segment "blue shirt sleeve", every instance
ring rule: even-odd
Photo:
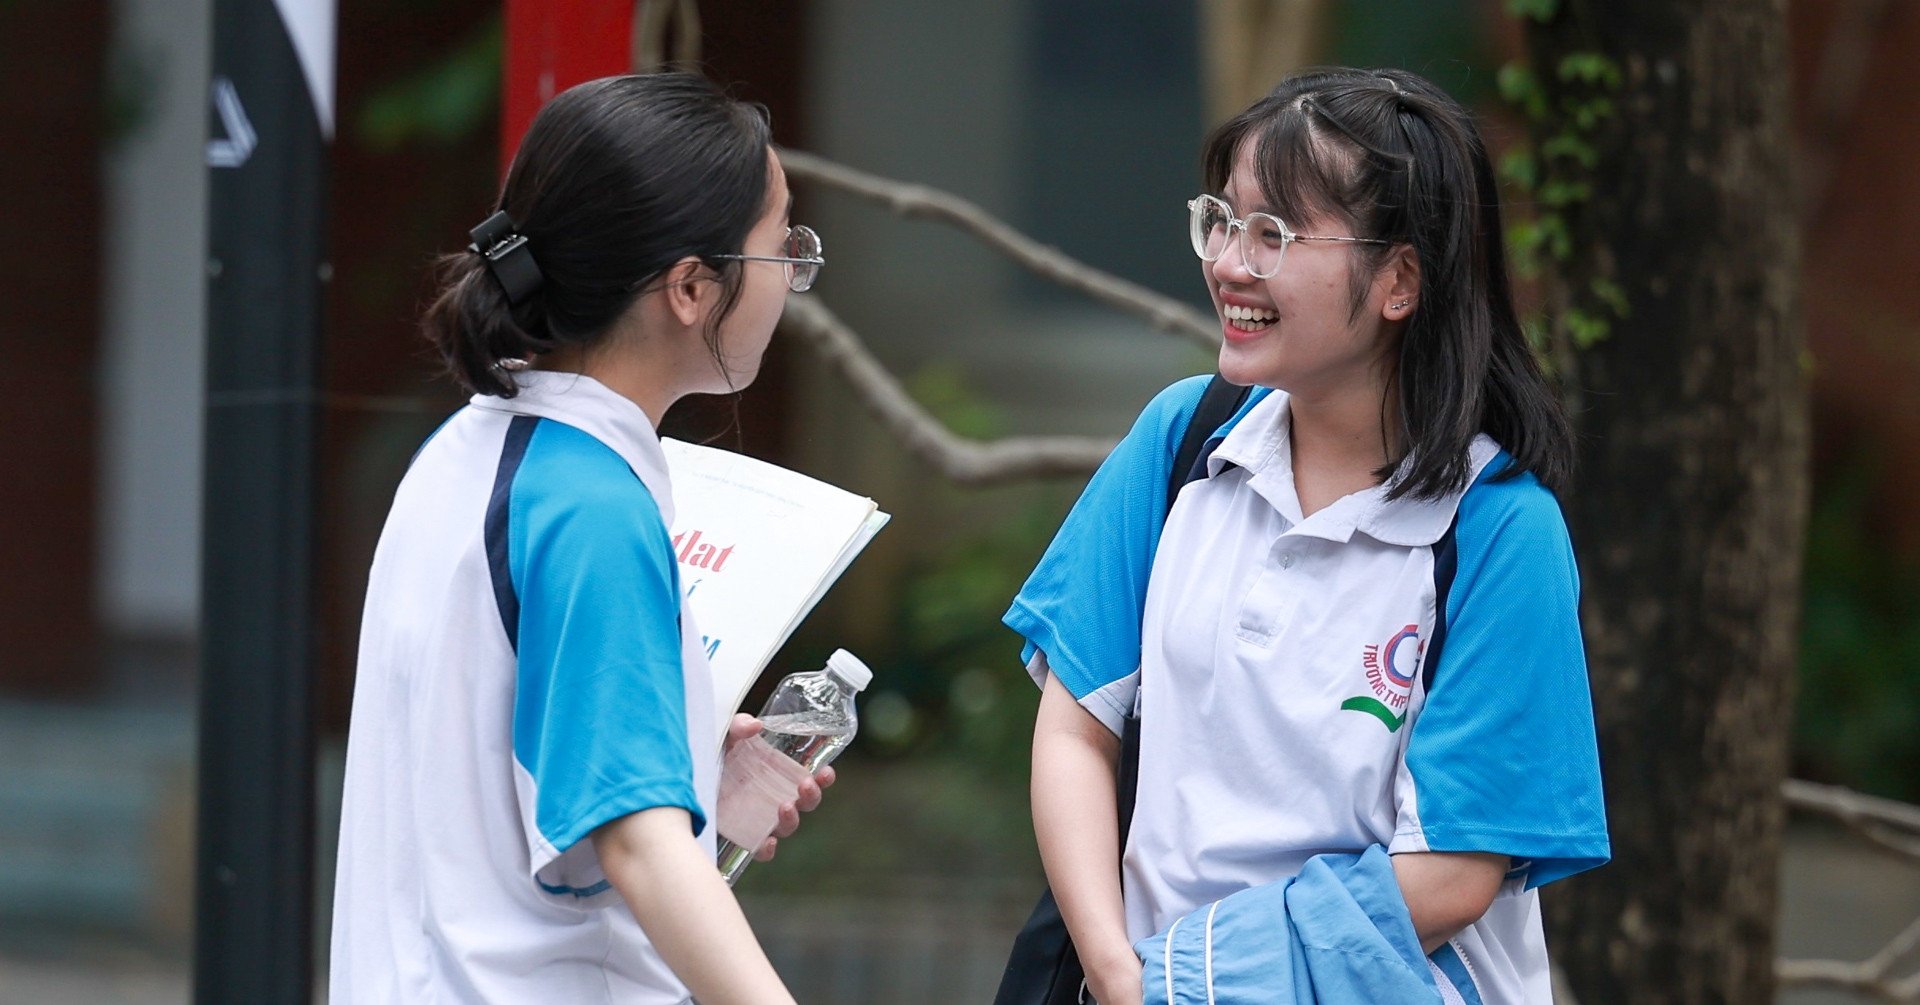
[[[706,822],[695,788],[686,717],[677,571],[667,529],[649,491],[619,456],[583,431],[543,419],[534,433],[509,495],[508,567],[519,602],[513,752],[531,784],[535,872],[602,824],[640,810],[663,806],[684,807],[692,816],[696,834]]]
[[[1463,496],[1454,529],[1435,549],[1444,606],[1423,670],[1426,696],[1408,739],[1406,760],[1414,797],[1411,809],[1403,792],[1399,840],[1417,829],[1427,850],[1492,852],[1512,856],[1530,888],[1606,863],[1610,854],[1589,687],[1578,615],[1579,589],[1576,562],[1557,501],[1530,473],[1500,482],[1493,476],[1510,463],[1504,454],[1495,459]]]
[[[1133,675],[1140,663],[1141,625],[1148,579],[1167,509],[1166,491],[1174,454],[1211,377],[1203,375],[1183,379],[1160,392],[1145,408],[1130,431],[1098,469],[1004,617],[1004,622],[1027,640],[1022,659],[1031,666],[1036,650],[1044,653],[1051,672],[1083,703],[1096,695],[1110,706],[1101,718],[1111,724],[1132,711],[1125,696],[1108,687]],[[1263,396],[1258,389],[1222,429],[1228,429]]]

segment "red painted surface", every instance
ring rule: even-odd
[[[506,0],[506,46],[503,80],[503,113],[501,137],[501,175],[505,172],[521,139],[538,109],[551,97],[572,85],[603,76],[627,72],[631,65],[631,42],[635,5],[629,0]]]
[[[96,0],[62,3],[0,3],[0,151],[0,192],[7,193],[0,256],[0,352],[8,365],[0,366],[0,537],[0,692],[83,695],[100,679],[95,612],[97,377],[101,320],[104,201],[99,167],[108,144],[107,55],[112,28],[110,5]]]

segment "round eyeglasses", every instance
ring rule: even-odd
[[[785,256],[761,256],[738,254],[718,254],[706,256],[710,258],[743,261],[759,261],[783,263],[786,267],[787,287],[794,292],[806,292],[814,284],[825,261],[822,255],[823,247],[819,235],[809,227],[797,225],[788,228],[784,246]]]
[[[1211,195],[1201,195],[1187,202],[1190,213],[1190,236],[1195,253],[1205,262],[1216,262],[1226,250],[1235,230],[1239,230],[1239,253],[1246,268],[1255,278],[1268,279],[1277,274],[1288,245],[1295,241],[1320,241],[1365,244],[1387,244],[1385,240],[1338,236],[1301,235],[1294,232],[1279,217],[1265,213],[1250,213],[1243,219],[1237,218],[1224,200]]]

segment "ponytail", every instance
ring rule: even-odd
[[[554,347],[551,339],[545,335],[538,293],[517,307],[510,306],[503,288],[487,270],[484,258],[472,251],[441,256],[436,271],[440,293],[426,311],[421,326],[438,351],[450,376],[470,392],[512,398],[519,392],[506,360],[525,360]]]

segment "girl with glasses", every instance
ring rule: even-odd
[[[1252,390],[1188,473],[1168,470],[1206,378],[1183,380],[1159,394],[1094,478],[1008,613],[1042,693],[1033,746],[1033,814],[1042,860],[1095,999],[1103,1005],[1167,1001],[1416,1001],[1542,1003],[1552,1000],[1536,888],[1603,863],[1609,855],[1580,629],[1576,567],[1555,495],[1570,475],[1570,428],[1513,312],[1492,166],[1469,113],[1428,81],[1408,72],[1333,69],[1295,75],[1212,134],[1203,153],[1207,191],[1188,203],[1188,230],[1221,326],[1220,375]],[[1117,822],[1115,773],[1124,721],[1138,715],[1137,799],[1123,844]],[[1168,510],[1169,476],[1184,483]]]
[[[351,723],[334,913],[331,992],[334,1002],[617,1002],[653,1005],[790,1002],[714,864],[720,745],[700,631],[684,608],[668,529],[673,503],[656,422],[682,395],[740,390],[754,379],[788,291],[807,289],[823,262],[817,236],[789,221],[790,198],[763,109],[734,102],[697,76],[608,77],[567,90],[540,110],[515,157],[494,214],[474,231],[471,247],[442,261],[442,289],[424,324],[451,373],[474,397],[421,447],[399,487],[370,571]],[[830,769],[801,785],[777,832],[786,835],[831,780]],[[738,716],[734,736],[757,733],[755,720]]]

